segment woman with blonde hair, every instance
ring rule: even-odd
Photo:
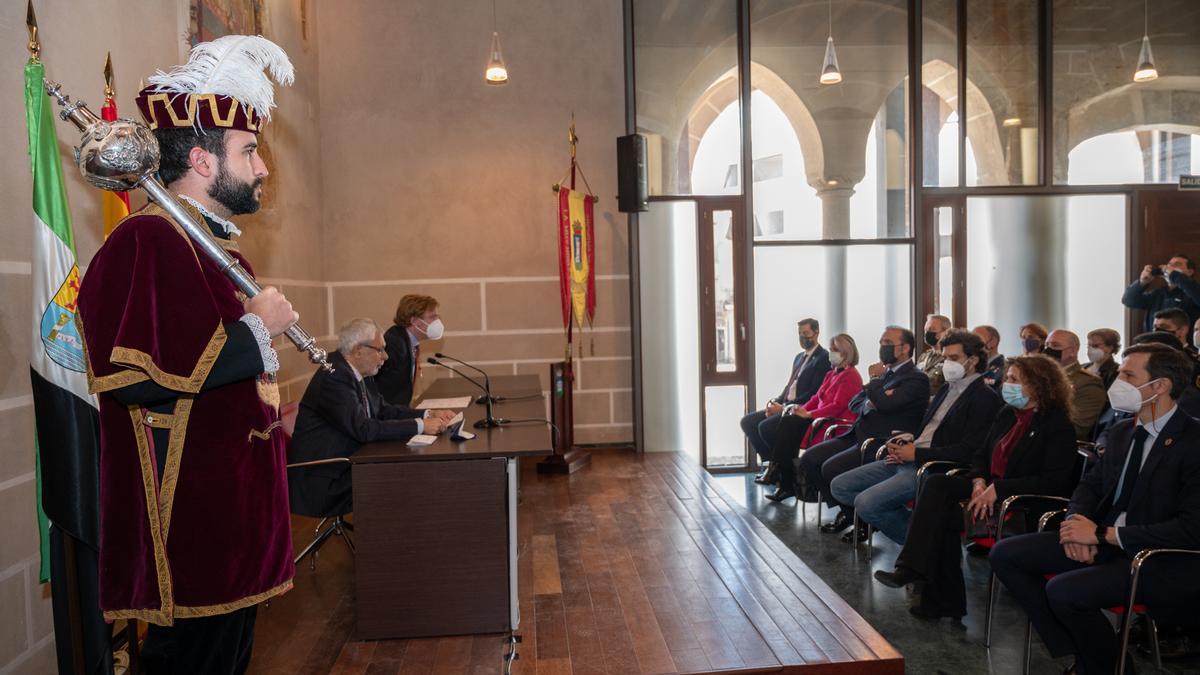
[[[825,376],[818,390],[807,402],[800,406],[790,406],[783,411],[772,449],[771,465],[778,468],[779,486],[775,493],[766,496],[777,503],[796,495],[796,476],[793,460],[797,458],[801,448],[809,445],[814,431],[811,427],[813,420],[825,417],[852,420],[857,416],[848,410],[849,402],[863,387],[861,375],[857,369],[859,354],[856,344],[850,335],[844,333],[834,336],[830,342],[829,353],[831,369]]]

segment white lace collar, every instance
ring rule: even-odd
[[[189,195],[180,194],[177,196],[197,209],[207,218],[218,224],[225,232],[229,236],[239,236],[242,234],[241,230],[228,220],[214,214]]]

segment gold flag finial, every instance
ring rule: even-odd
[[[571,148],[571,156],[573,160],[576,156],[576,147],[579,140],[575,130],[575,116],[572,110],[571,117],[571,124],[568,133],[568,138]]]
[[[104,93],[106,101],[110,101],[115,98],[114,76],[111,55],[109,51],[106,56],[106,61],[104,69],[105,87]]]
[[[32,0],[28,0],[27,9],[27,18],[26,22],[29,33],[29,40],[27,46],[30,53],[30,60],[33,64],[39,62],[40,50],[41,48],[38,36],[38,28]]]

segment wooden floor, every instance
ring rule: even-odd
[[[596,453],[591,466],[571,476],[541,476],[525,465],[522,475],[522,502],[519,508],[521,643],[513,673],[633,674],[638,673],[903,673],[902,657],[766,528],[722,492],[712,479],[683,455]],[[327,543],[314,573],[306,562],[297,570],[296,589],[259,612],[252,673],[502,673],[504,644],[500,635],[366,642],[353,640],[352,560],[340,541]],[[297,547],[312,537],[313,520],[295,519]]]

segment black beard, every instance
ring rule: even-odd
[[[219,166],[216,182],[207,190],[209,196],[229,210],[232,215],[254,214],[260,207],[260,201],[255,195],[255,190],[262,184],[263,178],[257,178],[251,183],[239,181],[225,170],[224,161]]]

